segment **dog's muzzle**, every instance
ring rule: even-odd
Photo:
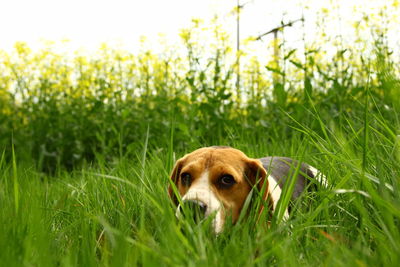
[[[207,190],[190,190],[182,197],[182,205],[178,205],[176,212],[176,217],[179,219],[185,219],[194,220],[195,223],[199,223],[208,218],[212,215],[212,225],[213,231],[217,234],[221,232],[223,228],[224,220],[222,209],[222,204],[218,200],[213,193]]]
[[[183,215],[184,218],[191,217],[197,223],[205,219],[206,215],[207,207],[207,205],[201,201],[197,200],[184,200],[181,207],[179,204],[177,213],[178,212]]]

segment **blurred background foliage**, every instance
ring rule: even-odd
[[[387,120],[392,132],[398,134],[400,129],[398,113],[400,108],[399,59],[386,34],[392,29],[385,22],[396,20],[386,10],[398,9],[398,2],[394,2],[373,14],[362,14],[353,26],[355,42],[348,43],[340,36],[330,36],[323,30],[330,25],[328,17],[336,15],[332,10],[322,9],[318,16],[316,27],[317,34],[312,39],[303,37],[301,46],[286,42],[284,33],[280,32],[280,38],[275,40],[280,53],[276,58],[271,54],[252,56],[245,51],[254,40],[244,40],[240,52],[231,46],[232,37],[227,33],[216,19],[212,27],[205,27],[200,20],[194,20],[191,26],[181,31],[181,44],[179,48],[166,45],[163,53],[156,53],[146,48],[143,41],[141,52],[135,53],[104,45],[95,53],[75,52],[70,56],[56,51],[57,45],[51,44],[40,50],[32,51],[26,43],[18,42],[12,52],[0,51],[0,150],[10,151],[13,142],[19,159],[33,161],[43,170],[51,173],[58,167],[71,169],[83,163],[101,159],[107,162],[112,162],[121,156],[133,156],[147,138],[151,147],[162,150],[170,146],[171,138],[176,151],[195,146],[217,144],[224,144],[227,136],[232,140],[239,136],[250,136],[267,142],[271,139],[284,141],[291,137],[297,122],[323,134],[320,122],[315,117],[315,112],[331,131],[346,127],[343,121],[352,120],[351,128],[339,131],[353,131],[361,128],[363,122],[354,118],[362,118],[365,111],[366,95],[373,100],[368,102],[368,108],[378,111]],[[266,43],[269,50],[275,43]],[[238,72],[241,80],[237,85]]]

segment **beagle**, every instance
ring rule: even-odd
[[[186,155],[177,161],[170,176],[171,180],[168,191],[170,197],[177,207],[176,214],[178,218],[183,216],[181,204],[193,210],[195,217],[202,219],[212,216],[212,230],[217,234],[221,232],[228,217],[231,216],[233,224],[236,223],[246,200],[253,187],[263,194],[263,203],[262,210],[266,205],[270,215],[274,212],[282,192],[282,187],[288,179],[292,179],[291,175],[296,168],[298,163],[292,159],[284,157],[266,157],[259,159],[248,158],[242,151],[230,147],[220,146],[212,146],[198,149]],[[326,179],[316,168],[301,162],[294,190],[290,199],[294,200],[300,196],[313,178],[326,186]],[[284,218],[288,218],[289,210],[285,209]],[[179,193],[181,200],[180,203],[174,192]]]

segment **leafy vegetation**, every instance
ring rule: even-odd
[[[280,41],[281,58],[265,65],[243,53],[236,55],[229,45],[229,36],[217,25],[208,32],[207,47],[202,43],[204,31],[199,21],[194,21],[192,27],[181,32],[185,56],[171,48],[160,55],[144,49],[138,55],[104,46],[94,56],[78,52],[73,55],[58,53],[52,45],[40,51],[32,51],[25,43],[18,43],[12,53],[1,51],[0,66],[0,225],[0,262],[4,265],[68,266],[73,265],[144,265],[148,266],[171,265],[284,265],[370,265],[397,266],[400,262],[400,198],[399,193],[400,157],[400,92],[398,63],[388,42],[384,28],[375,28],[373,42],[362,40],[356,45],[336,44],[334,53],[327,53],[314,42],[304,42],[304,50]],[[330,186],[318,192],[304,195],[288,221],[268,229],[264,225],[243,221],[216,237],[210,236],[204,228],[175,221],[174,208],[167,195],[168,176],[175,159],[196,148],[208,145],[231,145],[256,158],[266,155],[284,155],[303,160],[319,168],[327,175]],[[241,59],[240,84],[237,88],[237,56]]]

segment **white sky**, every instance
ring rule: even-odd
[[[105,41],[113,41],[117,40],[127,43],[136,43],[141,36],[155,37],[160,33],[164,33],[169,36],[178,36],[179,30],[190,22],[191,17],[209,17],[213,2],[222,2],[207,0],[196,1],[192,0],[0,0],[0,22],[1,28],[0,47],[10,47],[17,41],[26,41],[30,43],[34,43],[41,39],[56,40],[69,39],[76,43],[85,47],[90,47]]]
[[[222,22],[231,35],[235,38],[235,17],[230,13],[236,4],[236,0],[0,0],[0,48],[10,49],[16,41],[26,41],[30,46],[37,47],[42,39],[58,41],[64,39],[72,40],[70,44],[73,48],[82,47],[91,49],[96,47],[103,42],[111,42],[123,43],[126,47],[136,49],[141,36],[146,36],[151,42],[157,42],[159,32],[165,34],[167,40],[172,43],[179,40],[179,30],[189,25],[192,17],[197,17],[208,21],[217,13]],[[300,18],[302,11],[297,3],[302,0],[240,0],[241,4],[249,2],[243,10],[241,24],[241,38],[257,35],[279,25],[283,17],[287,21]],[[386,1],[390,2],[393,0],[335,0],[340,2],[340,13],[344,20],[353,16],[351,5],[373,6]],[[332,2],[327,0],[309,0],[311,6],[306,15],[306,20],[310,21],[314,19],[312,10],[319,10],[324,3]],[[294,37],[299,39],[298,28],[287,29],[287,34],[290,38],[292,32]],[[341,27],[338,23],[334,23],[328,31],[332,31],[336,28]]]

